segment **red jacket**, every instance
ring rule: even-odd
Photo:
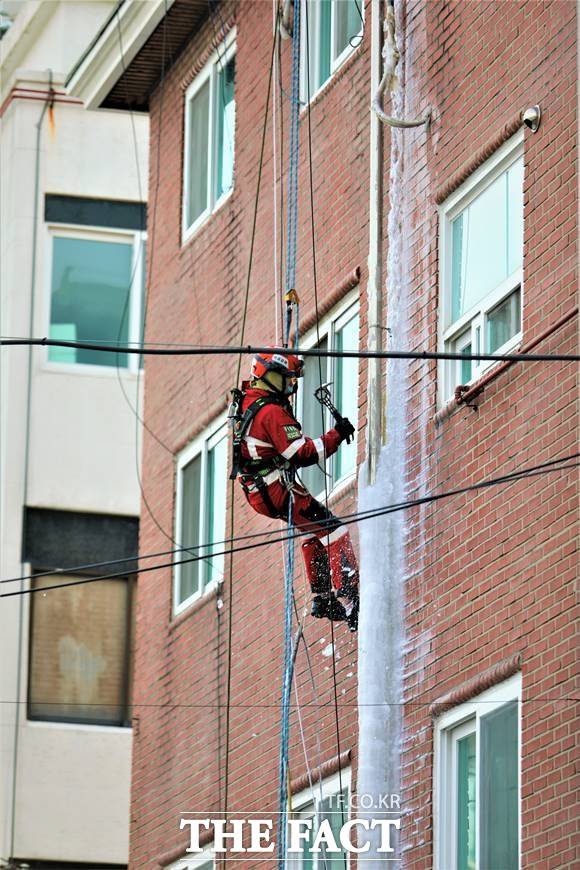
[[[292,414],[289,405],[274,403],[265,406],[258,411],[251,424],[241,446],[242,458],[253,459],[281,456],[297,467],[309,466],[321,462],[336,452],[341,442],[341,437],[334,427],[319,438],[313,439],[302,434],[301,426]],[[271,394],[264,390],[246,388],[242,406],[243,412],[257,399]]]

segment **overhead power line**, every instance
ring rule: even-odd
[[[439,501],[453,496],[488,488],[499,485],[513,483],[530,478],[578,467],[580,462],[572,460],[580,460],[580,452],[541,464],[515,471],[502,476],[455,489],[416,498],[406,502],[389,505],[339,518],[344,525],[352,524],[388,514]],[[101,581],[126,577],[128,573],[132,575],[139,574],[222,556],[228,555],[290,540],[309,534],[308,530],[299,530],[289,535],[284,535],[237,547],[233,547],[201,556],[196,556],[181,560],[175,560],[129,571],[116,572],[108,574],[82,578],[68,582],[44,587],[37,587],[0,594],[0,598],[20,595]],[[29,578],[12,578],[24,580]]]
[[[57,340],[48,338],[23,338],[1,337],[0,346],[33,346],[73,348],[110,353],[114,351],[125,354],[172,356],[232,355],[246,354],[251,355],[265,353],[295,354],[305,357],[318,357],[374,359],[445,360],[473,360],[497,362],[580,362],[580,354],[510,353],[505,354],[489,353],[466,353],[413,350],[409,351],[393,350],[372,351],[290,347],[243,345],[218,346],[172,345],[166,344],[156,345],[134,342],[124,345],[119,345],[115,342],[101,343]]]

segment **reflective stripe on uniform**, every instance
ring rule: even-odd
[[[324,443],[322,438],[316,438],[313,442],[317,452],[320,461],[323,461],[325,458],[325,454]]]
[[[276,469],[264,476],[260,476],[260,480],[266,485],[268,486],[276,481],[280,480],[280,471]],[[255,484],[251,483],[247,485],[247,490],[250,492],[259,491],[259,487]]]
[[[260,458],[256,448],[259,447],[265,447],[270,449],[274,449],[272,445],[267,442],[261,440],[247,434],[243,440],[244,440],[248,448],[249,453],[251,458],[254,459]]]
[[[348,529],[344,526],[340,526],[328,535],[325,535],[323,539],[326,542],[331,543],[335,541],[348,534]]]
[[[300,448],[306,444],[306,440],[303,436],[298,439],[292,442],[281,454],[285,459],[290,460]]]

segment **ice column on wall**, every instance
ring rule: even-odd
[[[358,795],[372,795],[377,806],[381,795],[399,794],[401,725],[404,579],[405,573],[404,553],[405,513],[399,512],[360,522],[361,611],[359,629],[358,699],[359,703],[359,744]],[[386,421],[387,438],[379,459],[375,485],[367,485],[366,465],[361,468],[359,483],[359,512],[403,501],[405,497],[406,443],[407,363],[403,360],[389,360],[387,366]],[[408,299],[402,226],[402,150],[404,132],[391,130],[390,203],[388,222],[388,249],[386,283],[388,347],[407,348]],[[370,842],[370,851],[365,854],[365,868],[384,867],[385,854],[378,855],[379,831],[358,843]],[[402,99],[399,91],[393,102],[393,114],[402,117]],[[399,815],[369,810],[365,817],[391,819]]]

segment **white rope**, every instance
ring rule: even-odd
[[[383,29],[386,35],[382,51],[385,67],[383,75],[376,94],[370,106],[382,122],[392,127],[403,128],[411,128],[430,124],[431,110],[427,109],[422,118],[408,120],[400,119],[387,115],[382,108],[382,98],[387,87],[392,94],[398,86],[398,80],[395,70],[400,58],[400,52],[397,46],[395,31],[396,26],[394,6],[388,5],[385,19],[383,25]]]

